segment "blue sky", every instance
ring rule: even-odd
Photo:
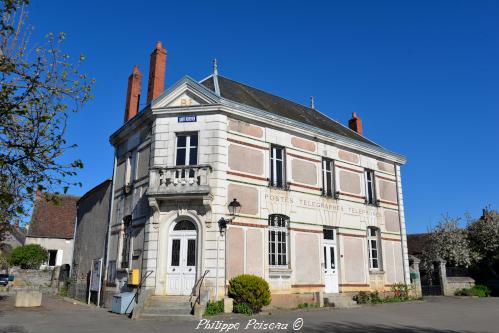
[[[166,85],[171,85],[185,74],[200,79],[210,74],[212,59],[218,58],[220,74],[305,104],[313,94],[317,109],[346,124],[353,110],[362,117],[366,136],[390,150],[405,154],[409,160],[402,170],[408,232],[421,232],[437,222],[444,213],[461,217],[467,210],[477,217],[485,205],[499,206],[497,167],[499,163],[499,2],[495,1],[301,1],[178,1],[171,3],[159,1],[49,1],[31,0],[29,21],[35,28],[34,40],[48,32],[67,32],[65,50],[76,57],[80,52],[86,55],[85,72],[97,79],[93,101],[87,104],[83,112],[72,116],[67,138],[80,146],[68,154],[67,159],[82,158],[86,166],[79,176],[84,185],[69,192],[82,194],[112,175],[113,151],[107,139],[122,124],[127,80],[133,66],[138,64],[144,76],[142,105],[145,101],[149,55],[158,39],[168,50]]]

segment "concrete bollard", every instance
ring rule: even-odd
[[[16,293],[15,306],[16,307],[37,307],[41,306],[42,300],[42,293],[39,291],[19,291]]]
[[[231,298],[224,298],[224,313],[232,313],[233,311],[233,299]]]

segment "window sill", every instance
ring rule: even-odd
[[[381,275],[385,274],[385,271],[381,270],[369,270],[369,274],[376,275]]]
[[[290,274],[292,273],[292,269],[291,268],[287,268],[283,267],[284,268],[276,267],[271,267],[270,266],[269,271],[272,275],[272,273],[286,274]]]

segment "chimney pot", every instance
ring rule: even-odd
[[[126,98],[126,104],[124,121],[125,123],[132,118],[138,113],[139,107],[141,88],[141,83],[142,75],[139,70],[138,66],[134,66],[132,73],[128,79],[128,86]]]
[[[348,125],[350,129],[354,131],[360,135],[363,135],[362,121],[361,118],[356,115],[356,112],[352,112],[352,118],[349,120]]]
[[[166,50],[162,46],[161,41],[158,41],[155,48],[151,54],[150,59],[149,79],[148,84],[148,89],[147,102],[148,104],[157,97],[163,93],[164,89],[166,66],[166,58],[167,54]]]

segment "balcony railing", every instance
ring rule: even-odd
[[[207,165],[190,165],[188,166],[158,167],[151,168],[150,173],[150,184],[148,192],[149,195],[158,196],[187,197],[208,195],[210,193],[209,178],[211,171],[211,166]]]

